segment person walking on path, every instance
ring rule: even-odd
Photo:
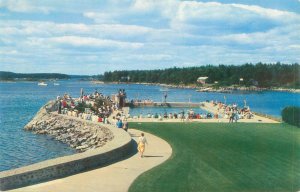
[[[148,143],[145,137],[144,138],[144,133],[141,133],[141,135],[138,140],[138,150],[140,154],[140,157],[143,158],[143,154],[145,150],[145,144],[147,143],[148,146]]]

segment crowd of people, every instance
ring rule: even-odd
[[[225,119],[229,119],[229,122],[236,122],[240,119],[250,119],[254,117],[254,114],[250,111],[250,107],[248,106],[244,106],[243,108],[239,108],[237,104],[238,103],[232,103],[234,104],[227,105],[221,102],[210,101],[212,102],[210,103],[214,106],[212,107],[217,107],[217,113],[214,115],[218,115],[218,116],[222,114]]]
[[[196,113],[191,109],[186,112],[183,110],[177,113],[166,113],[168,112],[160,113],[148,113],[145,115],[141,114],[133,116],[128,115],[127,119],[128,118],[138,119],[145,118],[149,118],[161,120],[166,119],[178,119],[184,121],[184,120],[199,119],[208,119],[217,118],[217,116],[214,116],[210,113]]]
[[[196,119],[217,119],[224,118],[229,120],[229,122],[236,122],[240,119],[250,119],[254,117],[254,115],[250,110],[248,106],[241,108],[240,109],[236,103],[229,105],[227,105],[221,102],[213,101],[206,101],[218,110],[214,113],[206,112],[208,113],[196,113],[191,109],[186,111],[182,110],[177,113],[169,113],[165,112],[157,113],[148,113],[144,115],[142,114],[132,116],[128,113],[124,113],[121,109],[124,104],[120,105],[118,101],[121,97],[126,98],[126,93],[124,89],[120,89],[115,98],[111,98],[102,94],[102,93],[97,91],[97,89],[91,94],[84,94],[83,88],[81,89],[79,98],[72,98],[69,94],[65,94],[57,97],[58,111],[57,109],[58,114],[64,114],[80,118],[86,120],[108,124],[112,124],[119,128],[128,129],[127,118],[139,119],[144,118],[149,118],[161,120],[166,119],[177,119],[185,121]],[[132,100],[132,102],[137,102],[152,103],[152,100],[144,99],[146,100]],[[113,113],[115,117],[109,118]]]
[[[118,106],[116,102],[112,100],[109,96],[106,96],[99,92],[98,93],[97,88],[94,93],[90,94],[84,94],[83,89],[79,92],[81,93],[79,98],[72,98],[69,94],[65,94],[61,97],[62,96],[57,96],[57,110],[58,114],[63,114],[80,118],[86,120],[108,124],[111,124],[109,117],[113,112],[118,110]]]

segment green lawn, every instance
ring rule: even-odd
[[[164,139],[172,146],[173,152],[171,158],[159,166],[154,168],[138,177],[131,186],[129,191],[147,191],[151,192],[170,191],[215,191],[250,191],[254,192],[269,191],[300,191],[300,129],[286,124],[253,124],[239,123],[235,124],[205,123],[130,123],[130,126],[158,136]]]

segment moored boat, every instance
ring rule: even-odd
[[[44,82],[40,82],[39,81],[38,86],[46,86],[49,85]]]

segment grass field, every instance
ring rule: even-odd
[[[300,129],[286,124],[251,124],[239,123],[235,124],[201,123],[134,123],[130,123],[130,127],[142,130],[151,133],[160,137],[167,141],[172,147],[173,153],[169,160],[157,167],[143,174],[135,180],[131,186],[129,191],[147,191],[151,192],[170,191],[242,191],[260,192],[265,191],[300,191]]]

